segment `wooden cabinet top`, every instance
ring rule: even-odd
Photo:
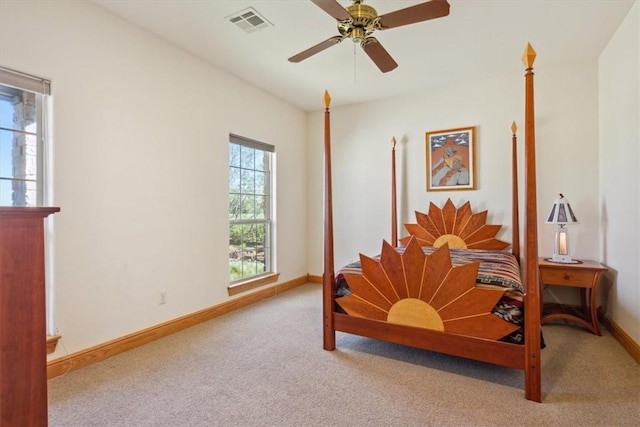
[[[18,207],[0,206],[0,218],[37,217],[41,217],[43,218],[49,215],[60,211],[60,207]]]
[[[560,269],[564,270],[571,269],[594,270],[604,271],[609,270],[605,266],[598,262],[591,260],[580,260],[580,263],[558,263],[544,260],[546,258],[539,258],[539,267],[547,269]]]

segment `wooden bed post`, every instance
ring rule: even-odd
[[[519,219],[519,209],[518,205],[519,201],[518,183],[517,152],[517,126],[514,120],[511,127],[512,133],[512,230],[512,253],[516,259],[520,262],[520,252]]]
[[[325,90],[324,99],[324,105],[325,109],[324,118],[324,145],[325,157],[324,204],[324,250],[323,285],[323,348],[330,351],[335,349],[334,308],[334,289],[335,277],[333,243],[332,190],[330,128],[330,116],[329,107],[331,99],[328,92]]]
[[[398,246],[397,221],[397,214],[396,181],[396,140],[393,136],[392,141],[392,166],[391,195],[391,240],[391,244],[394,248]]]
[[[524,277],[526,284],[525,313],[525,395],[528,400],[541,402],[541,371],[540,348],[541,341],[540,310],[540,290],[538,266],[537,211],[536,184],[535,135],[534,95],[533,84],[533,64],[536,54],[531,45],[527,44],[523,57],[523,62],[526,68],[525,77],[525,160],[525,198],[526,202],[525,235],[525,272]]]

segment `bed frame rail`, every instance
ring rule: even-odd
[[[494,341],[480,338],[465,336],[419,328],[360,318],[340,313],[335,313],[334,318],[336,330],[375,339],[461,357],[518,369],[524,369],[524,361],[521,345]],[[374,328],[370,327],[372,321],[377,323]]]

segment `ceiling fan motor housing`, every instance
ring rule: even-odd
[[[342,21],[338,21],[338,29],[341,35],[351,38],[355,42],[361,42],[367,37],[371,35],[377,28],[378,20],[379,22],[377,11],[372,7],[356,1],[350,6],[346,7],[347,12],[351,15],[351,19]]]

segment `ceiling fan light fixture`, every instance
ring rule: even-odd
[[[350,33],[350,37],[354,42],[358,43],[362,42],[366,38],[366,34],[364,29],[361,27],[354,27]]]

